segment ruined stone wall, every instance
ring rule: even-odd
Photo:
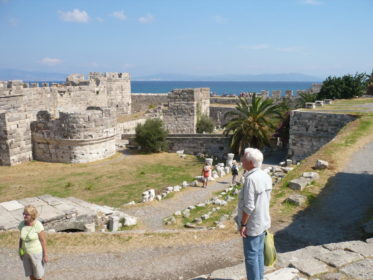
[[[13,111],[8,111],[6,112],[0,112],[0,165],[8,165],[10,166],[18,164],[22,162],[32,160],[32,152],[29,114],[25,112]]]
[[[136,119],[138,120],[126,121],[128,122],[118,123],[117,126],[117,132],[119,138],[122,134],[134,134],[135,132],[135,130],[138,124],[144,124],[146,121],[146,119]]]
[[[210,119],[211,117],[214,121],[215,125],[217,128],[221,128],[232,118],[231,116],[227,116],[225,119],[224,116],[227,112],[234,110],[234,108],[230,107],[224,107],[214,106],[210,106]]]
[[[128,73],[115,73],[107,72],[105,73],[90,73],[88,81],[80,74],[73,74],[68,77],[64,85],[57,84],[50,86],[44,86],[40,87],[36,84],[23,83],[22,81],[14,81],[2,82],[2,86],[0,86],[0,98],[18,95],[23,96],[22,105],[28,112],[32,113],[33,120],[35,120],[37,112],[45,110],[51,113],[53,116],[58,117],[58,111],[84,111],[88,106],[109,107],[121,114],[129,114],[131,111],[131,94],[130,77]],[[4,107],[0,99],[0,110]]]
[[[165,126],[169,133],[174,134],[191,134],[196,133],[196,128],[197,118],[198,114],[202,114],[209,115],[210,97],[210,90],[206,88],[197,88],[195,89],[176,89],[168,94],[168,106],[163,112],[163,119]]]
[[[199,153],[215,156],[221,159],[225,158],[226,154],[230,152],[230,137],[227,137],[220,134],[191,134],[187,135],[170,135],[166,138],[169,144],[169,152],[175,152],[179,150],[184,150],[184,153],[197,155]]]
[[[210,89],[208,88],[196,88],[195,90],[194,88],[195,103],[196,101],[197,105],[198,114],[203,115],[209,116],[210,114],[209,107],[210,109]]]
[[[31,124],[33,146],[34,158],[38,160],[50,162],[81,163],[94,161],[108,157],[114,154],[116,150],[115,146],[116,124],[116,114],[109,109],[92,108],[83,112],[68,113],[60,112],[60,119],[53,119],[49,113],[44,111],[38,113],[38,120]]]
[[[177,134],[171,134],[167,136],[168,148],[168,152],[175,152],[180,150],[184,150],[184,153],[196,155],[200,153],[209,155],[214,156],[220,159],[225,159],[227,154],[231,152],[230,147],[230,137],[227,137],[220,134],[185,134],[181,135]],[[122,137],[123,140],[128,140],[131,145],[136,145],[135,140],[134,142],[135,136],[134,134],[123,134]]]
[[[192,134],[196,132],[197,112],[197,105],[195,101],[193,89],[177,89],[179,90],[174,90],[168,94],[168,108],[163,111],[163,119],[166,130],[170,133],[175,134]]]
[[[348,123],[357,117],[350,115],[315,112],[303,112],[299,110],[291,111],[290,120],[290,134],[288,156],[295,160],[301,160],[312,154],[318,150],[324,145],[333,139],[341,129]]]
[[[168,94],[164,93],[158,94],[145,94],[137,93],[131,95],[132,104],[131,111],[132,113],[144,111],[149,110],[147,109],[157,107],[168,103]]]

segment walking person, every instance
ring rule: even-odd
[[[231,168],[232,176],[232,186],[236,185],[237,175],[238,177],[238,171],[237,162],[234,160],[232,164],[232,170]]]
[[[203,183],[203,187],[206,188],[207,188],[208,180],[210,176],[211,170],[211,168],[208,163],[205,163],[205,164],[202,170]]]
[[[20,223],[18,227],[20,231],[19,249],[20,257],[23,263],[25,274],[26,277],[30,277],[30,280],[42,280],[45,272],[45,265],[48,261],[45,235],[44,228],[40,221],[36,219],[38,214],[37,210],[33,205],[29,205],[24,207],[23,216],[24,220]]]
[[[270,228],[271,222],[269,210],[270,199],[272,187],[272,178],[260,168],[263,160],[263,155],[258,149],[250,148],[246,148],[242,160],[243,168],[247,171],[244,175],[244,184],[238,200],[238,221],[241,223],[239,232],[243,240],[243,247],[247,279],[252,280],[264,280],[264,255],[263,255],[265,231]]]

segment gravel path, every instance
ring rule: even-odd
[[[164,228],[163,219],[171,215],[178,210],[182,210],[191,205],[205,201],[211,198],[214,192],[220,191],[228,187],[231,181],[231,176],[228,175],[216,182],[209,182],[208,187],[204,188],[198,187],[185,189],[180,192],[174,193],[174,197],[157,202],[153,202],[149,204],[141,205],[125,209],[125,212],[130,215],[137,217],[140,222],[144,225],[146,230],[159,230]]]

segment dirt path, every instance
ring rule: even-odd
[[[163,219],[171,215],[175,212],[187,208],[188,206],[203,202],[213,197],[213,193],[220,191],[228,187],[231,181],[231,176],[228,175],[223,178],[221,178],[217,181],[213,182],[209,182],[208,188],[194,187],[185,189],[180,192],[174,193],[174,197],[164,200],[154,202],[125,209],[124,211],[128,214],[137,217],[140,223],[144,226],[146,230],[159,230],[164,228]]]

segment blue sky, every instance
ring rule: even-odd
[[[230,0],[108,0],[104,1],[88,0],[66,0],[62,1],[42,0],[0,0],[0,68],[8,68],[35,71],[68,73],[96,71],[128,71],[135,77],[163,73],[203,75],[282,73],[302,73],[321,77],[359,72],[371,72],[373,68],[373,0]]]

